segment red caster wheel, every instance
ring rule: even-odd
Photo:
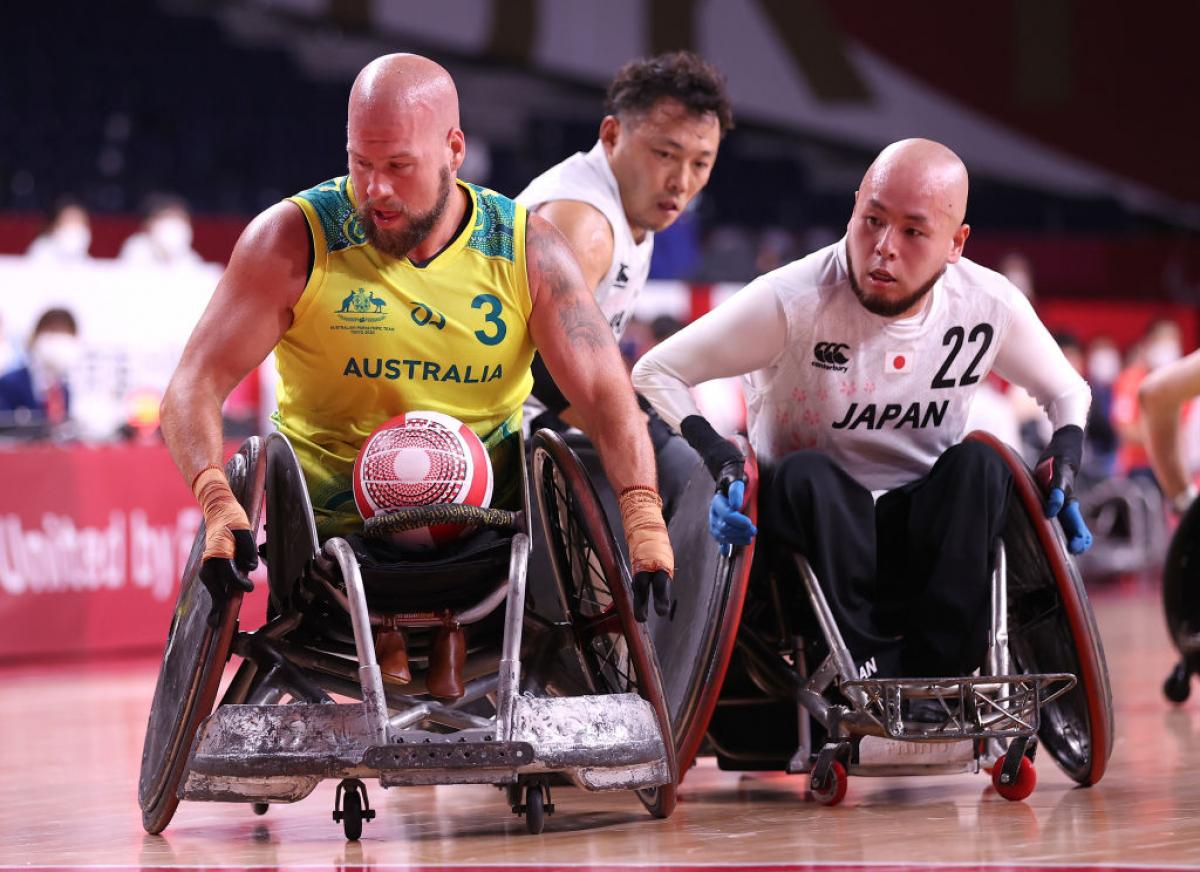
[[[1000,760],[992,769],[992,782],[995,789],[1003,798],[1012,801],[1024,800],[1032,793],[1036,785],[1037,777],[1034,765],[1027,757],[1022,757],[1017,777],[1012,784],[1001,784],[1002,766]]]
[[[833,760],[828,781],[824,789],[810,788],[814,800],[822,805],[833,806],[842,802],[846,795],[848,784],[848,777],[845,769],[841,761]]]

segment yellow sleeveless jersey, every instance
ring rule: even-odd
[[[470,199],[469,214],[460,232],[445,249],[423,266],[381,254],[368,242],[355,211],[356,202],[349,177],[339,177],[289,198],[304,211],[314,242],[314,269],[293,314],[295,319],[274,351],[279,377],[277,427],[290,438],[305,474],[321,538],[351,532],[362,524],[353,499],[351,479],[354,460],[366,437],[381,423],[409,410],[428,409],[452,415],[470,426],[491,450],[498,495],[504,483],[516,485],[513,452],[495,449],[520,427],[522,404],[532,388],[531,364],[534,348],[527,324],[532,309],[525,262],[526,211],[521,205],[490,190],[458,181]]]

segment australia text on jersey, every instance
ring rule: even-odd
[[[349,357],[341,375],[348,377],[396,380],[403,378],[412,381],[452,382],[466,384],[480,384],[503,379],[502,363],[484,364],[481,368],[471,364],[461,366],[456,363],[446,364],[427,360],[367,357]]]

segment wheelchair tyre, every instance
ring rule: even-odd
[[[713,491],[712,477],[697,455],[681,438],[666,446],[659,456],[660,486],[664,486],[664,498],[677,501],[668,525],[673,546],[688,559],[678,568],[671,612],[667,617],[652,615],[647,624],[654,640],[672,719],[681,783],[698,755],[718,702],[734,650],[743,611],[755,549],[754,541],[725,558],[711,537],[706,522]],[[758,468],[753,449],[742,436],[731,439],[745,458],[746,489],[743,512],[757,523]],[[664,471],[665,463],[681,464],[685,457],[692,464],[667,476]],[[675,491],[668,496],[665,489],[671,481],[684,477],[686,484],[675,481]]]
[[[576,643],[587,678],[596,693],[637,693],[649,702],[654,709],[666,750],[670,783],[636,792],[652,816],[665,818],[675,810],[678,773],[674,741],[661,678],[649,634],[635,618],[628,568],[624,563],[595,490],[581,462],[557,433],[542,429],[533,436],[533,478],[555,574],[564,593]]]
[[[986,444],[1005,459],[1014,477],[1013,501],[1002,537],[1008,554],[1008,601],[1010,652],[1023,673],[1066,672],[1078,676],[1077,686],[1042,709],[1039,737],[1042,744],[1067,775],[1083,786],[1097,783],[1104,774],[1113,744],[1113,707],[1108,672],[1095,620],[1076,565],[1069,556],[1058,523],[1044,518],[1042,493],[1022,460],[1006,445],[990,434],[977,431],[966,438]]]
[[[1164,565],[1163,578],[1163,604],[1169,634],[1174,645],[1186,660],[1197,656],[1195,638],[1200,626],[1200,500],[1196,500],[1184,515],[1171,539]]]
[[[213,709],[224,667],[229,656],[242,598],[240,592],[232,596],[220,613],[214,628],[208,623],[213,601],[198,577],[206,532],[201,524],[182,576],[180,590],[168,633],[162,663],[149,716],[143,750],[139,783],[139,799],[145,831],[157,835],[168,825],[179,803],[178,790],[193,741],[201,723]],[[257,530],[263,483],[259,470],[260,439],[249,438],[224,467],[234,493],[248,513],[252,530]]]
[[[830,773],[829,782],[824,789],[811,789],[812,796],[817,803],[827,806],[833,806],[841,803],[845,798],[848,788],[848,776],[844,766],[840,761],[834,760]]]
[[[343,797],[342,820],[345,838],[350,841],[358,841],[361,837],[363,829],[363,812],[361,799],[357,791],[346,790]]]
[[[537,835],[543,832],[545,823],[544,799],[541,787],[537,785],[532,785],[526,789],[525,810],[526,827],[529,834]]]

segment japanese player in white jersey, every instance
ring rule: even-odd
[[[635,301],[648,277],[655,234],[670,226],[708,182],[722,137],[732,125],[732,113],[722,74],[692,52],[676,52],[625,64],[609,87],[598,140],[590,151],[573,155],[537,176],[515,199],[556,226],[567,239],[602,312],[619,340],[633,311]],[[562,394],[538,357],[533,364],[535,382],[532,399],[550,413],[534,421],[534,426],[555,425],[554,416],[574,424]]]
[[[758,531],[742,513],[741,456],[699,415],[687,388],[714,378],[744,375],[750,439],[764,472],[760,503],[763,545],[776,552],[803,552],[816,572],[861,674],[932,676],[968,674],[981,664],[987,641],[990,554],[1002,527],[1013,483],[1007,468],[991,448],[961,441],[973,395],[990,370],[1030,391],[1049,415],[1055,432],[1037,467],[1048,516],[1060,518],[1071,552],[1079,553],[1092,543],[1071,490],[1079,463],[1090,392],[1020,292],[1003,277],[964,258],[968,177],[960,158],[940,143],[919,139],[897,142],[882,151],[862,179],[844,239],[765,275],[646,355],[634,369],[635,388],[699,451],[719,485],[709,514],[712,533],[722,544],[746,544]]]

